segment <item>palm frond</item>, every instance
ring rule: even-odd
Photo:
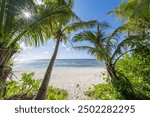
[[[91,20],[93,21],[89,21],[85,22],[81,21],[73,23],[70,24],[63,29],[63,32],[68,33],[66,34],[70,34],[72,31],[76,31],[82,29],[92,28],[96,25],[97,21],[95,20]]]
[[[98,29],[97,30],[109,28],[111,26],[105,21],[101,22],[97,22]]]
[[[122,48],[125,48],[127,44],[129,46],[127,46],[130,50],[132,47],[132,49],[138,46],[141,46],[142,44],[141,40],[140,42],[141,38],[138,36],[131,36],[129,37],[128,37],[120,43],[118,45],[113,54],[111,58],[114,59],[118,54],[122,53]]]
[[[84,32],[80,32],[80,33],[75,35],[72,40],[73,42],[77,42],[88,41],[92,43],[95,43],[97,36],[94,32],[88,31],[82,31]]]
[[[97,28],[97,32],[87,31],[80,32],[80,33],[75,35],[72,40],[74,42],[83,42],[85,41],[91,44],[92,45],[93,45],[92,47],[88,46],[83,46],[77,47],[77,49],[82,50],[86,50],[90,55],[94,55],[99,60],[106,60],[106,61],[110,58],[110,54],[112,50],[113,46],[115,46],[115,42],[111,41],[114,39],[106,37],[102,30],[103,30],[104,27],[108,27],[107,22],[106,25],[103,21],[103,23],[98,23],[96,24]]]
[[[75,48],[73,49],[80,50],[84,50],[88,52],[88,54],[92,55],[93,57],[93,55],[96,56],[96,53],[97,49],[89,46],[77,46],[72,48]]]
[[[27,44],[28,40],[30,45],[31,43],[31,39],[33,39],[33,43],[32,44],[34,44],[36,46],[40,45],[40,42],[42,42],[43,45],[44,40],[43,42],[44,37],[46,39],[48,38],[49,40],[51,33],[52,35],[51,29],[52,31],[52,21],[54,21],[59,17],[64,17],[69,15],[67,14],[71,12],[67,10],[69,9],[67,9],[62,6],[60,6],[53,4],[51,5],[46,6],[46,10],[43,10],[43,13],[40,13],[40,15],[34,16],[34,18],[33,22],[28,22],[31,24],[28,24],[26,28],[22,32],[21,31],[15,39],[11,40],[10,41],[8,46],[12,44],[10,43],[14,43],[20,40],[21,39],[27,40],[26,41]],[[41,38],[41,41],[40,40]]]
[[[66,0],[68,4],[68,5],[71,9],[74,5],[74,0]]]

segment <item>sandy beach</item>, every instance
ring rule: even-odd
[[[66,90],[67,90],[68,94],[68,100],[86,100],[89,98],[83,94],[85,93],[83,92],[87,91],[88,88],[91,87],[96,84],[103,83],[104,83],[104,80],[102,79],[100,79],[100,74],[101,76],[102,72],[105,72],[105,69],[103,68],[96,68],[90,67],[86,68],[82,67],[81,68],[69,67],[55,67],[53,70],[51,79],[49,85],[54,86],[52,87],[62,88]],[[15,74],[19,79],[23,72],[35,72],[35,74],[34,78],[37,79],[42,79],[44,75],[45,71],[45,69],[40,69],[42,70],[33,70],[27,71],[15,72]]]

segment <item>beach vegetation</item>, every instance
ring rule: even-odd
[[[39,88],[40,84],[40,81],[42,80],[37,80],[33,79],[34,73],[24,73],[23,72],[22,77],[20,81],[16,81],[10,80],[6,82],[5,90],[0,90],[1,91],[0,94],[0,99],[11,100],[32,100],[35,95],[37,92]],[[46,97],[47,100],[61,100],[66,99],[68,94],[67,93],[65,90],[57,88],[55,88],[51,86],[49,86],[48,89]]]
[[[102,84],[94,85],[94,87],[93,88],[89,88],[86,92],[86,93],[84,94],[88,96],[90,100],[119,100],[124,99],[122,95],[118,92],[117,91],[113,85],[112,83],[107,83],[109,84],[105,83],[107,84]]]
[[[150,99],[150,71],[150,49],[144,48],[140,51],[135,51],[131,54],[133,55],[127,55],[125,56],[117,62],[117,69],[120,74],[120,76],[124,76],[124,77],[128,78],[128,79],[132,85],[132,88],[137,99]]]
[[[135,51],[132,55],[128,54],[118,61],[116,65],[117,66],[118,76],[127,78],[131,84],[129,86],[123,79],[123,78],[114,84],[115,83],[109,82],[108,83],[108,79],[106,84],[102,84],[94,85],[94,88],[89,88],[89,89],[86,93],[87,96],[89,96],[89,99],[98,99],[103,100],[103,99],[107,100],[122,99],[136,99],[140,100],[142,99],[149,100],[150,98],[150,78],[149,80],[150,74],[150,69],[149,65],[150,61],[150,51],[147,49],[140,51]],[[123,91],[127,91],[128,88],[128,90],[132,89],[128,87],[132,86],[133,93],[134,95],[129,94],[128,98],[123,95]]]

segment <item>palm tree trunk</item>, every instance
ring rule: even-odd
[[[0,48],[0,83],[1,83],[5,84],[8,77],[12,70],[13,69],[9,66],[8,65],[7,67],[8,63],[12,57],[17,51],[17,50],[10,51],[9,49]]]
[[[121,93],[124,98],[128,100],[135,99],[136,99],[136,94],[135,96],[134,92],[132,88],[132,86],[130,82],[126,77],[120,74],[119,77],[120,75],[123,77],[121,79],[117,76],[116,71],[113,65],[111,64],[107,66],[107,70],[111,78],[111,80],[113,84],[114,87],[116,87],[117,91]],[[118,85],[118,80],[120,83],[120,79],[122,83],[126,86],[129,86],[125,88],[120,90],[121,86],[120,88],[120,85]]]
[[[109,64],[111,65],[106,65],[106,67],[107,71],[111,78],[111,82],[112,81],[120,79],[118,78],[115,70],[113,66],[114,65]]]
[[[59,47],[60,39],[57,39],[56,45],[55,48],[53,55],[49,64],[46,72],[43,80],[41,85],[37,94],[34,98],[34,100],[44,100],[46,96],[47,90],[48,85],[50,80],[51,75],[54,64],[54,62],[55,62]]]
[[[5,15],[4,11],[5,13],[5,8],[6,0],[2,0],[1,7],[0,5],[1,10],[0,15],[0,34],[2,33],[2,29],[4,18],[4,13]]]

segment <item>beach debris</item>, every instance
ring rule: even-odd
[[[78,84],[76,86],[78,89],[80,85]]]

